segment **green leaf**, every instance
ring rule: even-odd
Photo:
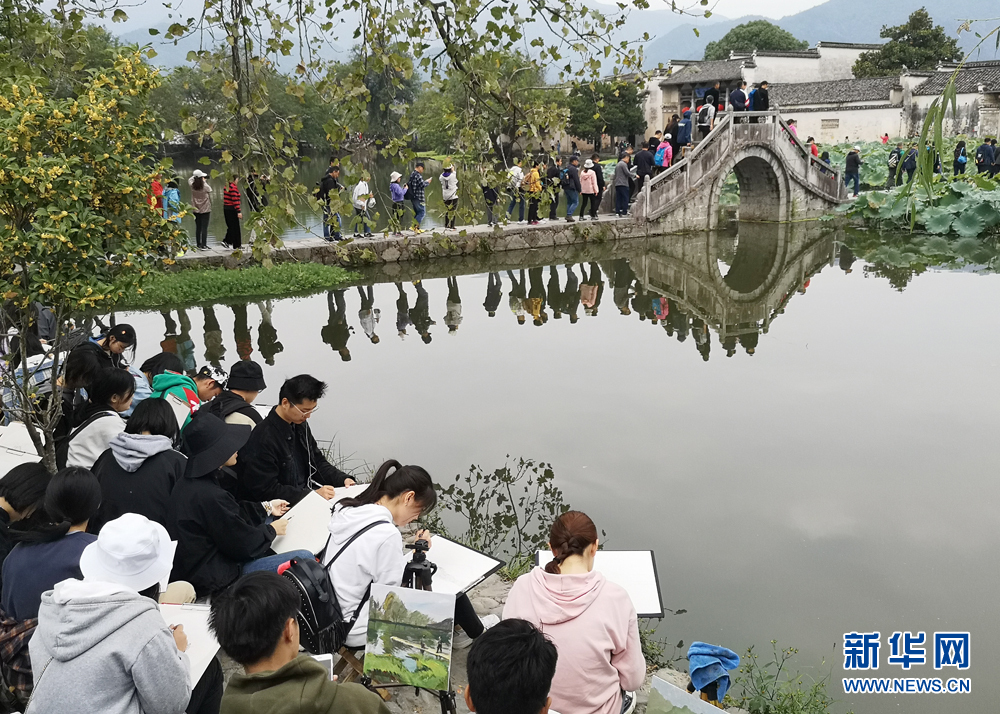
[[[950,212],[940,208],[929,208],[920,214],[920,219],[924,224],[925,228],[931,233],[938,234],[947,234],[951,229],[955,216]]]
[[[211,158],[207,157],[208,156],[204,156],[200,158],[199,157],[198,163],[206,166],[211,165]]]
[[[120,9],[116,9],[113,14],[112,19],[113,22],[118,23],[124,22],[128,20],[128,15],[124,11]]]
[[[979,236],[985,229],[985,221],[972,211],[968,211],[961,214],[955,218],[952,228],[958,235],[964,238],[971,238]]]

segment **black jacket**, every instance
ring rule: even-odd
[[[183,476],[187,461],[184,455],[174,450],[163,451],[148,457],[135,472],[129,472],[121,467],[109,447],[95,463],[91,471],[99,478],[102,497],[99,509],[87,526],[88,533],[98,534],[104,524],[126,513],[138,513],[167,527],[170,496],[175,485]]]
[[[598,193],[602,194],[606,188],[606,184],[604,176],[603,167],[597,162],[595,162],[593,169],[595,173],[598,186]]]
[[[294,505],[319,485],[342,486],[349,475],[330,464],[320,450],[306,423],[295,425],[284,422],[273,407],[271,412],[252,432],[249,440],[239,452],[236,466],[238,474],[240,498],[250,501],[262,501],[281,498]]]
[[[737,88],[730,93],[729,98],[729,103],[733,111],[746,111],[747,96],[741,89]]]
[[[329,202],[329,194],[332,192],[339,192],[342,188],[338,180],[327,172],[319,182],[319,186],[315,194],[316,198],[325,202]]]
[[[264,419],[254,406],[246,402],[243,398],[231,391],[225,390],[208,402],[202,405],[200,410],[213,414],[224,421],[229,415],[237,412],[251,419],[258,426]]]
[[[768,89],[759,86],[754,93],[753,98],[753,104],[752,111],[769,111],[769,100]]]
[[[581,191],[581,185],[578,167],[571,164],[567,169],[567,173],[566,177],[568,182],[567,190],[572,190],[578,193]]]
[[[271,544],[276,535],[272,527],[263,523],[263,510],[259,504],[241,504],[228,492],[219,485],[217,471],[198,478],[183,477],[175,486],[171,495],[167,529],[177,544],[171,576],[173,580],[185,580],[193,585],[199,597],[218,593],[239,577],[241,566],[251,561],[271,554]]]
[[[845,172],[850,174],[859,172],[862,163],[859,152],[851,152],[846,156],[845,168]]]
[[[546,177],[548,184],[554,191],[558,191],[560,187],[561,173],[561,168],[551,164],[546,171]]]
[[[638,176],[647,176],[651,174],[654,163],[654,155],[645,147],[635,155],[634,162]]]

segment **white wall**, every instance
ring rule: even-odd
[[[796,119],[798,128],[797,133],[803,141],[809,136],[815,137],[818,143],[842,143],[847,136],[850,141],[875,141],[887,132],[892,139],[902,135],[902,110],[896,107],[873,109],[828,110],[810,111],[801,110],[797,112],[794,107],[782,107],[782,114],[785,119]],[[836,126],[823,127],[823,120],[836,121]]]
[[[823,81],[854,78],[852,68],[861,53],[865,51],[860,49],[825,47],[819,42],[818,47],[821,58],[819,63],[820,67],[820,75],[817,80]]]
[[[753,82],[767,81],[772,84],[780,83],[785,84],[819,81],[821,74],[820,69],[821,59],[816,59],[800,57],[781,57],[757,56],[755,59],[756,67],[753,71]]]

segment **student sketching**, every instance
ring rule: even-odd
[[[552,701],[549,693],[557,667],[558,653],[554,644],[531,623],[520,619],[507,619],[491,628],[475,641],[469,652],[467,660],[468,684],[465,693],[465,701],[469,710],[475,714],[547,714]]]
[[[167,525],[170,496],[174,486],[183,476],[188,459],[176,449],[180,437],[177,420],[170,406],[164,399],[146,399],[140,404],[126,426],[125,431],[111,440],[109,449],[98,458],[92,470],[100,482],[100,506],[88,524],[88,532],[96,534],[108,522],[128,513],[138,513],[162,525]]]
[[[11,528],[12,524],[23,522],[42,508],[51,475],[42,463],[24,463],[13,467],[0,481],[0,566],[16,544],[14,538],[22,532],[17,527]]]
[[[62,470],[52,477],[46,492],[44,507],[49,523],[44,526],[22,533],[17,544],[3,563],[3,584],[1,604],[5,613],[18,620],[37,618],[42,594],[62,580],[82,577],[79,566],[81,554],[88,545],[96,540],[97,536],[86,532],[88,522],[96,513],[101,500],[101,486],[96,476],[86,469],[70,467]]]
[[[354,481],[349,475],[328,462],[309,429],[308,420],[318,407],[318,402],[326,392],[326,383],[304,374],[286,380],[279,392],[278,403],[254,430],[240,451],[237,467],[240,498],[250,501],[268,501],[274,499],[284,499],[294,506],[312,489],[328,500],[333,498],[335,486],[353,485]]]
[[[552,707],[558,711],[579,714],[616,714],[633,711],[636,691],[644,682],[646,666],[640,644],[636,612],[626,591],[592,569],[599,544],[597,530],[591,519],[581,512],[570,511],[560,516],[552,526],[549,542],[554,558],[544,569],[538,567],[517,579],[509,594],[503,618],[520,618],[532,623],[550,638],[560,653],[551,691]]]
[[[297,618],[300,602],[298,591],[287,579],[270,572],[256,572],[243,577],[212,600],[210,626],[221,648],[242,667],[245,672],[232,675],[222,699],[221,714],[243,714],[266,711],[270,714],[312,714],[337,712],[343,714],[389,714],[389,710],[377,694],[356,683],[341,684],[331,681],[328,670],[309,655],[299,652],[300,635]]]
[[[261,366],[252,360],[242,360],[232,364],[226,384],[226,388],[207,403],[201,409],[213,414],[229,424],[243,424],[253,428],[262,422],[263,418],[260,413],[253,405],[258,396],[266,387]]]
[[[327,325],[322,328],[321,335],[323,342],[329,345],[334,351],[338,352],[342,360],[346,362],[351,360],[351,355],[347,344],[353,330],[347,322],[344,290],[327,291],[329,319]]]
[[[282,518],[265,525],[265,515],[281,516],[288,508],[288,502],[278,499],[262,503],[240,503],[220,485],[220,469],[237,463],[237,453],[252,432],[248,426],[226,424],[212,414],[199,413],[185,431],[184,445],[188,460],[184,476],[172,490],[168,529],[177,542],[173,575],[192,584],[199,596],[214,595],[232,583],[242,574],[259,570],[276,570],[283,563],[294,558],[312,558],[312,554],[302,550],[275,556],[270,545],[275,537],[286,533],[287,521]]]
[[[368,619],[368,597],[372,583],[396,586],[401,585],[408,558],[404,555],[402,535],[397,527],[407,525],[432,509],[436,505],[437,498],[431,478],[423,468],[389,460],[382,464],[368,488],[357,498],[341,500],[336,506],[329,524],[330,540],[325,551],[323,563],[328,569],[342,610],[349,621],[358,610],[358,618],[346,641],[348,647],[362,647],[365,643]],[[466,646],[484,631],[484,621],[477,616],[467,596],[461,594],[457,597],[455,621],[464,630],[465,638],[456,637],[454,647]],[[334,558],[353,536],[366,528],[365,532]],[[416,538],[430,541],[430,533],[419,530]]]
[[[495,317],[497,309],[502,299],[502,281],[499,273],[491,272],[488,277],[487,291],[486,298],[483,305],[489,317]]]
[[[192,692],[183,626],[170,629],[156,606],[160,583],[170,575],[173,547],[165,528],[133,513],[106,524],[99,537],[88,545],[78,561],[83,578],[65,578],[42,596],[37,628],[29,644],[34,676],[34,690],[27,711],[36,714],[51,712],[100,712],[104,714],[177,714],[210,709],[191,708]],[[221,697],[222,677],[217,662],[206,674],[216,695]]]
[[[79,418],[79,424],[68,436],[62,447],[65,451],[64,461],[61,449],[57,455],[59,466],[76,466],[89,469],[108,447],[112,438],[124,430],[125,424],[120,414],[129,408],[135,388],[135,381],[130,373],[122,369],[111,367],[102,370],[93,380],[88,390],[89,399]]]

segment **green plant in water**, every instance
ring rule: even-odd
[[[490,472],[476,465],[471,465],[468,474],[457,474],[452,484],[446,487],[437,484],[438,507],[422,525],[436,532],[445,534],[475,549],[506,559],[509,563],[503,575],[513,579],[532,568],[535,551],[547,548],[549,531],[554,520],[570,508],[564,501],[561,489],[554,485],[555,475],[550,464],[522,458],[511,460],[509,456],[504,465]],[[451,514],[464,521],[464,527],[452,528],[441,519],[440,513]]]
[[[657,624],[653,620],[643,618],[639,623],[639,632],[641,649],[647,666],[647,671],[652,672],[667,667],[673,667],[675,663],[684,660],[687,656],[682,652],[685,644],[682,639],[672,646],[665,637],[657,637]],[[674,612],[674,614],[682,614],[687,611],[682,609]]]
[[[741,663],[733,682],[733,686],[726,698],[727,705],[737,706],[752,714],[826,714],[835,702],[828,692],[829,675],[815,681],[805,675],[790,672],[790,662],[799,651],[794,648],[778,648],[776,641],[772,640],[772,659],[762,664],[753,646],[749,647]]]

